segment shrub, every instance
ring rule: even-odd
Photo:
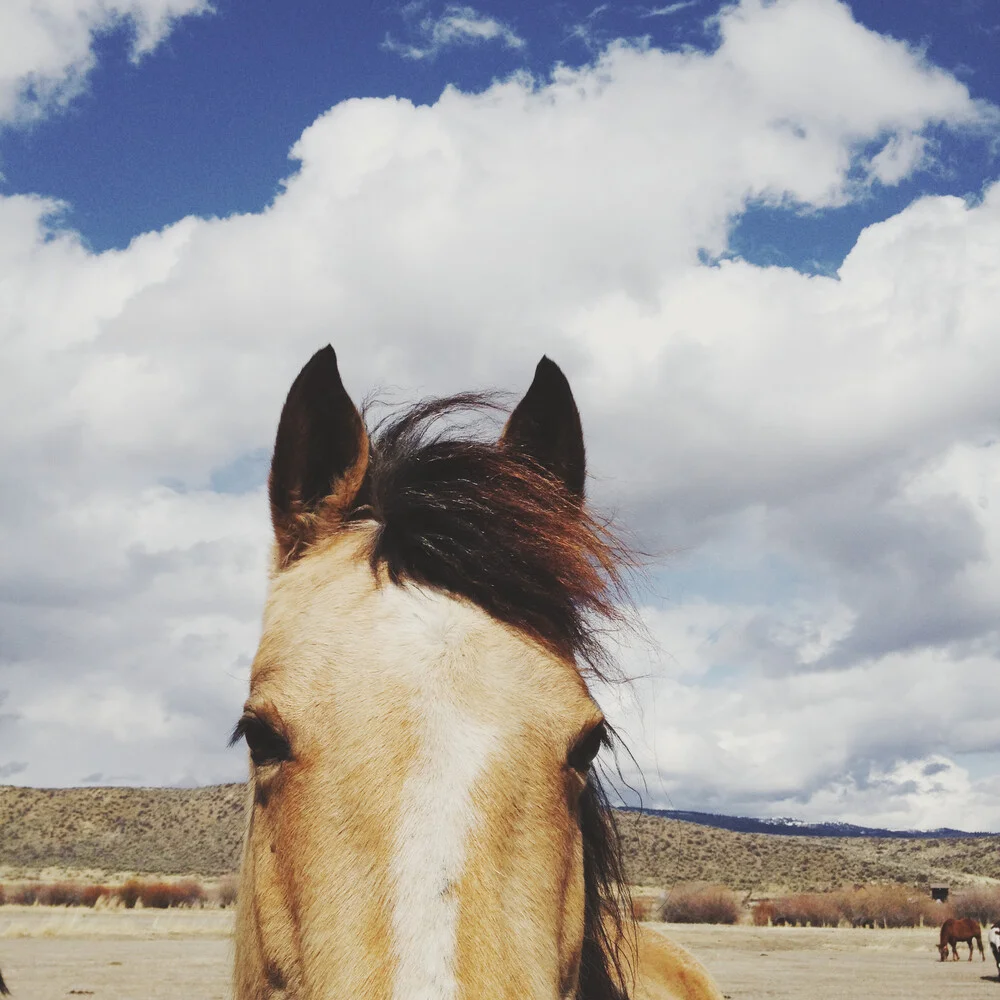
[[[125,908],[130,909],[134,908],[139,899],[142,891],[142,883],[136,879],[130,879],[117,889],[116,894]]]
[[[773,907],[771,918],[772,923],[776,925],[809,926],[837,926],[841,918],[841,912],[835,893],[800,893],[779,898],[770,901]]]
[[[103,885],[85,885],[80,892],[79,905],[90,907],[94,907],[99,900],[108,898],[111,894],[110,888]]]
[[[201,885],[193,880],[184,880],[174,883],[160,881],[139,883],[139,894],[143,907],[164,909],[179,906],[192,906],[205,902],[205,892]]]
[[[203,905],[207,897],[206,893],[201,884],[192,879],[178,881],[172,885],[173,906],[190,906]]]
[[[980,923],[987,927],[1000,917],[1000,887],[994,886],[975,886],[960,890],[953,895],[952,906],[954,916],[978,919]]]
[[[841,906],[846,920],[853,926],[863,926],[892,928],[920,926],[925,923],[936,924],[951,914],[947,912],[922,890],[900,885],[872,885],[843,893]]]
[[[38,888],[37,884],[29,883],[22,883],[11,890],[9,898],[9,903],[20,905],[32,905],[38,900]]]
[[[755,925],[834,926],[845,923],[853,927],[876,927],[893,928],[919,926],[923,924],[936,925],[952,914],[950,910],[929,898],[922,890],[900,885],[882,885],[876,884],[851,890],[817,893],[803,893],[760,901],[753,909],[752,918]]]
[[[216,896],[218,904],[221,908],[225,908],[236,903],[238,892],[238,877],[235,875],[227,875],[220,880],[216,891]],[[638,917],[635,919],[642,919]]]
[[[53,906],[72,906],[79,905],[82,888],[78,883],[66,881],[39,885],[37,889],[37,902],[42,905]]]
[[[734,924],[739,920],[740,906],[735,894],[724,886],[700,884],[680,885],[668,891],[659,909],[659,919],[667,922],[682,923]]]
[[[140,884],[139,897],[144,908],[169,908],[173,903],[173,888],[169,883],[161,882],[145,882]]]

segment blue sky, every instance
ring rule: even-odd
[[[1000,742],[990,707],[999,696],[1000,476],[995,388],[1000,378],[1000,10],[985,2],[791,0],[636,4],[351,4],[146,0],[40,2],[0,13],[0,32],[16,41],[0,53],[0,318],[0,547],[0,779],[33,785],[237,781],[245,762],[224,740],[243,699],[265,591],[268,529],[264,481],[278,410],[291,379],[316,347],[332,340],[355,398],[380,389],[395,400],[485,386],[520,392],[544,352],[566,369],[584,416],[594,503],[610,509],[657,560],[639,597],[653,643],[621,650],[637,680],[634,697],[605,694],[642,767],[653,805],[898,826],[1000,827]]]
[[[133,237],[191,214],[206,216],[258,211],[269,204],[293,168],[287,153],[304,128],[330,106],[353,97],[403,96],[416,103],[433,103],[448,84],[475,92],[522,68],[544,79],[555,64],[582,65],[611,40],[646,37],[653,46],[713,48],[718,42],[711,18],[722,5],[711,0],[645,6],[631,3],[495,3],[481,13],[508,26],[524,44],[451,45],[423,58],[406,58],[402,46],[428,47],[420,22],[443,15],[447,5],[386,3],[354,6],[304,0],[277,5],[267,0],[219,0],[210,13],[180,21],[165,42],[136,64],[129,57],[133,28],[128,21],[99,35],[94,45],[98,60],[87,91],[68,108],[28,128],[8,129],[0,138],[4,193],[43,193],[68,203],[65,219],[96,250],[126,246]],[[752,212],[739,219],[730,247],[749,259],[819,270],[837,267],[864,225],[895,213],[920,193],[976,194],[996,169],[996,150],[980,140],[942,136],[944,148],[935,169],[845,208],[802,220],[781,209]],[[984,0],[943,5],[932,0],[868,0],[850,5],[860,23],[924,50],[929,60],[955,73],[976,97],[1000,104],[1000,12]]]

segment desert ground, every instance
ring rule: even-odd
[[[937,928],[888,930],[692,925],[653,925],[692,951],[710,971],[724,994],[734,1000],[951,1000],[955,998],[1000,997],[996,966],[986,945],[986,962],[981,961],[977,951],[973,963],[966,962],[967,948],[959,945],[963,961],[940,963],[937,959]]]
[[[229,1000],[232,911],[211,910],[131,911],[8,906],[0,910],[0,965],[16,998],[54,1000],[72,996],[91,996],[108,1000],[157,1000]],[[935,929],[880,930],[651,924],[692,950],[711,971],[723,992],[733,1000],[934,1000],[968,997],[1000,997],[996,968],[988,952],[986,961],[937,962]]]

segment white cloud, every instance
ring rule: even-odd
[[[893,135],[879,153],[872,157],[869,168],[870,175],[887,185],[893,185],[914,172],[920,165],[925,155],[926,138],[920,135]]]
[[[701,0],[680,0],[680,2],[671,3],[660,7],[646,9],[641,16],[646,18],[651,17],[655,17],[670,16],[683,10],[697,5]]]
[[[387,35],[382,48],[413,60],[433,60],[444,50],[452,47],[476,45],[488,42],[496,42],[509,49],[522,49],[526,43],[509,26],[468,6],[462,5],[448,5],[439,17],[428,15],[416,19],[423,8],[423,3],[413,3],[404,8],[404,14],[410,22],[409,31],[414,40],[410,42],[400,42]]]
[[[640,791],[645,805],[713,810],[748,815],[793,816],[810,821],[838,820],[895,828],[995,829],[998,824],[997,781],[991,776],[973,780],[959,761],[971,753],[998,755],[1000,748],[990,708],[1000,691],[994,650],[948,651],[926,648],[859,661],[844,670],[768,673],[769,645],[754,647],[753,630],[762,620],[800,632],[806,644],[822,608],[785,606],[780,612],[785,622],[773,622],[775,609],[694,601],[665,610],[646,611],[646,620],[662,651],[651,659],[643,647],[625,658],[637,680],[628,688],[602,690],[604,707],[637,757],[638,769],[622,758],[627,783]],[[788,643],[789,634],[772,637],[776,643]]]
[[[432,107],[394,99],[345,101],[317,119],[293,147],[299,168],[267,211],[220,220],[185,219],[122,250],[95,255],[45,217],[58,207],[38,198],[0,198],[0,315],[3,319],[0,467],[0,690],[9,691],[0,723],[0,768],[26,763],[16,781],[69,784],[90,773],[137,774],[146,782],[236,777],[242,758],[221,748],[241,701],[258,619],[268,541],[263,486],[221,495],[209,486],[270,447],[283,395],[305,358],[330,339],[356,398],[378,386],[400,387],[407,397],[493,385],[522,391],[543,351],[566,367],[584,415],[596,500],[618,506],[647,548],[680,550],[657,580],[669,603],[649,615],[665,655],[632,652],[644,713],[620,709],[650,783],[681,805],[932,824],[967,805],[977,825],[1000,827],[986,784],[964,770],[963,755],[997,752],[987,708],[995,699],[1000,540],[991,512],[1000,501],[994,389],[1000,378],[1000,185],[976,203],[928,197],[863,233],[835,279],[730,261],[705,266],[698,250],[723,251],[732,219],[754,200],[832,207],[905,176],[930,155],[927,130],[993,128],[994,112],[917,53],[859,27],[834,0],[768,4],[747,0],[719,20],[720,46],[710,54],[613,45],[592,65],[538,81],[519,75],[475,95],[448,89]],[[142,730],[109,722],[124,705],[144,721]]]
[[[136,61],[157,47],[180,18],[210,10],[209,0],[41,0],[5,0],[0,6],[0,124],[33,120],[53,108],[65,105],[82,91],[94,63],[93,45],[94,37],[128,23],[133,35],[131,58]]]

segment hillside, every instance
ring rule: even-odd
[[[897,882],[909,884],[947,883],[954,886],[987,880],[1000,880],[1000,836],[949,838],[818,837],[735,832],[636,812],[619,813],[619,823],[625,843],[631,879],[633,883],[666,887],[676,882],[701,881],[719,882],[740,890],[773,891],[807,891],[872,882]]]
[[[40,789],[0,786],[0,868],[12,873],[47,868],[85,870],[215,874],[231,871],[237,866],[243,829],[244,787],[240,784],[189,789],[104,787],[63,789]]]
[[[236,869],[242,832],[244,793],[243,785],[225,785],[194,789],[122,788],[32,789],[0,785],[0,878],[11,879],[43,870],[193,874],[215,876]],[[877,881],[962,884],[988,879],[1000,881],[1000,836],[950,838],[819,837],[738,832],[649,814],[622,812],[619,817],[632,882],[663,887],[690,881],[722,882],[742,891],[806,890]]]

